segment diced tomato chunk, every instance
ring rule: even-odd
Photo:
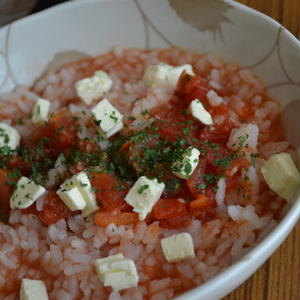
[[[227,142],[230,134],[233,128],[236,127],[234,123],[230,120],[229,119],[224,121],[221,125],[217,126],[216,124],[214,127],[214,131],[209,128],[205,128],[201,133],[199,137],[200,142],[201,141],[206,141],[208,140],[213,143],[220,143],[226,145]]]
[[[65,110],[57,113],[50,118],[47,124],[37,129],[33,136],[33,142],[37,143],[43,138],[48,138],[48,142],[51,152],[59,153],[59,152],[71,147],[71,146],[75,146],[77,140],[76,127],[76,121],[69,111]]]
[[[9,159],[6,164],[7,168],[12,170],[12,169],[16,168],[24,175],[26,175],[30,174],[30,165],[24,161],[24,160],[21,156],[17,155],[13,155],[9,157]]]
[[[48,226],[55,223],[59,220],[62,219],[66,219],[70,216],[76,214],[69,209],[58,196],[55,191],[48,191],[44,198],[44,204],[43,211],[39,212],[38,211],[38,216],[43,223]]]
[[[10,206],[10,198],[13,190],[12,186],[8,185],[7,182],[11,181],[8,176],[9,171],[1,169],[0,170],[0,218],[1,216],[5,218],[6,218],[9,216]]]
[[[191,212],[194,216],[198,216],[204,211],[214,206],[214,201],[210,198],[202,194],[198,194],[196,199],[192,201],[189,203],[189,207]]]
[[[187,215],[185,216],[177,216],[167,219],[160,220],[160,226],[164,228],[179,228],[184,227],[189,225],[192,219],[191,215]]]
[[[96,144],[90,141],[82,140],[81,139],[78,143],[79,149],[84,152],[91,153],[92,153],[98,150],[99,148]]]
[[[187,215],[187,210],[186,203],[184,203],[176,199],[161,199],[155,204],[154,209],[154,217],[159,220],[164,219],[166,219],[178,216],[183,216]]]
[[[151,115],[155,116],[158,120],[155,124],[159,129],[160,136],[166,139],[167,141],[172,142],[178,141],[178,138],[185,136],[184,137],[189,140],[196,137],[199,129],[203,128],[203,125],[199,122],[194,120],[191,115],[187,114],[185,110],[178,105],[163,104],[151,110]],[[183,134],[186,129],[187,134]]]
[[[206,95],[211,89],[207,81],[199,76],[192,76],[188,74],[184,73],[186,74],[182,74],[177,85],[176,91],[180,99],[185,105],[189,105],[191,101],[197,98],[198,99],[205,105],[207,105],[207,99]]]
[[[138,222],[139,221],[138,214],[133,212],[97,212],[94,217],[94,218],[96,225],[100,226],[101,227],[105,227],[112,223],[113,223],[118,226],[121,225],[125,225],[134,224]]]
[[[123,210],[129,210],[130,206],[126,203],[124,199],[129,189],[128,185],[123,182],[119,182],[113,175],[106,173],[95,173],[97,172],[91,174],[91,178],[92,185],[96,190],[96,197],[98,202],[101,203],[102,208],[107,211]]]
[[[164,104],[166,105],[162,105],[158,106],[151,110],[151,114],[160,120],[156,122],[156,124],[159,128],[159,132],[162,137],[166,138],[169,142],[173,142],[176,141],[176,136],[178,136],[182,135],[180,124],[181,124],[186,121],[186,119],[182,114],[178,108],[168,104]],[[175,125],[178,124],[177,126]]]
[[[190,202],[190,213],[195,216],[200,220],[203,222],[207,222],[215,218],[216,214],[216,208],[215,193],[212,188],[207,188],[205,192],[205,195],[199,194],[197,195],[196,199]]]
[[[191,174],[190,178],[186,180],[186,183],[189,189],[191,194],[196,195],[200,192],[199,191],[198,185],[205,182],[203,178],[203,175],[205,171],[206,165],[206,161],[204,160],[200,160],[200,161],[193,173]]]

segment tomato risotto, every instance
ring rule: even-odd
[[[54,300],[81,299],[138,299],[170,299],[208,280],[240,258],[268,234],[280,220],[299,185],[297,154],[286,139],[281,121],[281,105],[269,97],[263,82],[250,71],[229,63],[212,54],[202,54],[177,49],[155,50],[142,50],[117,48],[107,54],[74,62],[45,74],[31,87],[18,86],[11,93],[1,96],[0,109],[0,299],[50,299]]]

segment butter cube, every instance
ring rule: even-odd
[[[265,162],[261,168],[261,171],[266,182],[270,189],[289,202],[292,202],[293,197],[298,189],[300,184],[300,175],[290,154],[286,153],[279,153],[281,154],[276,154],[271,157]]]
[[[178,262],[184,259],[189,258],[195,257],[194,247],[193,242],[192,236],[188,233],[184,232],[182,233],[176,234],[161,240],[161,246],[165,257],[168,262],[172,263],[174,262]]]
[[[66,188],[61,188],[56,192],[57,194],[65,204],[71,211],[82,210],[85,208],[86,204],[77,186],[72,186],[74,187]]]
[[[193,173],[199,162],[199,158],[200,152],[197,148],[193,147],[188,147],[185,151],[181,157],[181,158],[174,162],[172,165],[173,174],[182,179],[188,179],[192,173]]]
[[[14,150],[19,146],[20,142],[20,135],[16,129],[5,123],[4,122],[0,122],[0,147],[8,146],[10,149]]]
[[[163,63],[159,63],[157,64],[148,66],[145,72],[143,79],[146,85],[151,86],[155,86],[159,85],[161,81],[167,81],[167,75],[171,67],[170,65]]]
[[[125,201],[134,208],[133,211],[139,213],[139,219],[144,220],[155,204],[160,198],[163,191],[165,187],[165,183],[159,183],[157,179],[149,179],[145,176],[141,176],[135,183],[131,188],[125,198]]]
[[[92,110],[92,112],[96,125],[97,123],[99,133],[105,138],[109,138],[123,128],[123,121],[122,123],[123,115],[106,99],[104,99],[98,103]]]
[[[177,83],[183,71],[190,75],[195,75],[193,71],[192,66],[189,64],[185,64],[180,66],[174,67],[173,67],[169,70],[168,74],[167,79],[171,85],[176,89]]]
[[[169,83],[172,87],[176,88],[178,80],[182,72],[185,71],[190,75],[194,75],[194,73],[191,65],[187,64],[175,67],[161,62],[159,64],[153,65],[148,66],[146,70],[144,75],[143,80],[148,86],[153,86],[155,87],[160,85],[162,81],[165,81]]]
[[[139,279],[135,265],[133,261],[124,257],[121,253],[114,255],[101,259],[96,259],[95,264],[96,271],[100,279],[104,286],[110,286],[115,291],[126,289],[133,286],[137,286]]]
[[[32,111],[32,122],[36,124],[40,124],[48,120],[48,115],[50,106],[50,102],[49,101],[45,99],[39,98],[35,104]]]
[[[48,296],[46,287],[44,282],[40,280],[34,280],[23,278],[22,280],[20,292],[20,300],[48,300]]]
[[[37,198],[41,196],[46,192],[45,188],[40,185],[36,184],[35,182],[28,178],[23,176],[18,180],[15,191],[13,193],[10,199],[10,208],[12,209],[16,208],[23,209],[27,208],[33,204],[37,199]]]
[[[202,103],[198,99],[194,99],[190,104],[189,106],[189,110],[193,117],[202,123],[206,125],[211,125],[214,123],[210,114],[204,107]]]
[[[89,179],[85,172],[80,172],[72,177],[72,179],[77,186],[80,192],[84,199],[86,204],[83,210],[82,211],[82,215],[85,217],[91,214],[100,208],[98,206],[97,204],[95,194],[93,190]]]
[[[78,210],[82,210],[82,215],[85,217],[89,215],[99,209],[98,204],[97,206],[96,198],[89,179],[85,172],[80,172],[68,179],[62,184],[61,184],[60,188],[57,192],[58,195],[62,200],[68,207],[72,211]]]
[[[106,72],[100,71],[96,71],[92,77],[85,78],[76,82],[75,84],[75,88],[77,92],[78,97],[85,103],[88,105],[92,103],[93,101],[98,99],[102,97],[105,93],[109,91],[113,84],[112,80]]]

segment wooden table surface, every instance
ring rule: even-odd
[[[244,284],[227,296],[224,300],[300,300],[300,221],[297,226],[282,245],[264,265],[251,277]],[[238,0],[242,3],[245,4],[270,16],[278,21],[295,35],[299,38],[300,18],[300,0]]]

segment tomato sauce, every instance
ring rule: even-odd
[[[216,202],[217,182],[224,175],[227,180],[227,192],[234,190],[239,183],[236,178],[240,175],[243,168],[249,167],[249,162],[243,158],[241,154],[228,149],[226,145],[231,131],[235,126],[230,118],[228,105],[224,102],[217,106],[212,106],[207,98],[207,94],[211,89],[207,81],[200,76],[193,76],[183,73],[180,78],[175,93],[168,103],[156,107],[147,112],[148,117],[155,120],[147,128],[134,132],[129,131],[128,136],[116,135],[111,140],[112,145],[104,154],[95,142],[78,138],[77,133],[79,129],[78,120],[66,109],[53,114],[47,123],[36,128],[31,139],[27,142],[21,141],[25,148],[22,153],[11,156],[6,165],[6,169],[0,169],[0,210],[2,214],[8,216],[9,212],[9,199],[12,193],[12,186],[6,184],[9,172],[17,168],[22,175],[27,176],[35,169],[45,174],[52,167],[59,154],[64,154],[69,162],[68,169],[72,175],[83,170],[87,172],[92,184],[100,210],[95,216],[95,221],[98,226],[106,226],[113,221],[117,225],[138,223],[138,215],[132,211],[132,207],[127,204],[124,199],[134,181],[141,175],[158,178],[165,183],[166,187],[160,199],[146,219],[149,224],[157,220],[161,227],[174,228],[185,226],[194,218],[206,222],[214,218],[216,214]],[[65,219],[79,212],[71,212],[56,194],[55,190],[50,189],[44,198],[44,209],[39,213],[35,208],[35,204],[22,212],[36,214],[41,221],[47,226],[55,223],[60,219]],[[171,162],[168,158],[181,149],[187,148],[190,144],[200,150],[199,164],[188,179],[179,179],[170,170]],[[190,102],[196,98],[200,100],[204,107],[213,117],[222,116],[224,120],[221,125],[215,124],[210,127],[204,125],[189,114],[188,109]],[[255,112],[247,107],[241,117],[246,119],[251,117]],[[88,126],[92,127],[96,125],[89,122]],[[233,167],[237,170],[232,174]],[[16,182],[17,178],[12,181]]]

